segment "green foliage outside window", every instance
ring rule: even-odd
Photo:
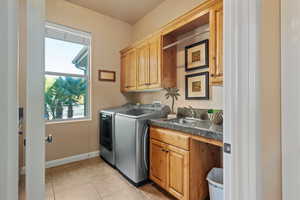
[[[46,79],[45,102],[45,118],[49,120],[50,119],[63,119],[63,109],[66,105],[67,109],[67,118],[73,118],[73,107],[77,105],[84,105],[85,109],[84,110],[84,117],[86,114],[87,90],[87,81],[81,78],[65,77],[60,77],[55,80],[53,84],[47,84],[47,79]],[[48,82],[52,82],[54,81],[48,78]]]

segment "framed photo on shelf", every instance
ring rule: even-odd
[[[116,78],[116,72],[114,71],[103,70],[99,70],[98,73],[98,80],[101,81],[108,81],[115,82]]]
[[[208,39],[193,44],[185,47],[185,71],[189,71],[199,69],[208,68],[209,66],[209,41]]]
[[[202,73],[190,74],[185,76],[185,98],[188,100],[208,100],[209,98],[209,72],[200,72]]]

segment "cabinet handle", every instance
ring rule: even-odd
[[[169,151],[170,150],[162,149],[161,149],[163,152],[168,153]]]
[[[216,74],[212,74],[209,76],[213,77],[216,77],[223,76],[223,73],[218,73]]]

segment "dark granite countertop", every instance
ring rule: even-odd
[[[149,120],[149,124],[155,126],[164,128],[171,129],[183,132],[194,135],[216,140],[219,141],[223,141],[223,126],[221,125],[216,125],[212,124],[212,122],[208,120],[202,121],[197,121],[192,123],[180,124],[182,123],[177,123],[178,119],[167,119],[163,118],[165,119],[155,119]]]

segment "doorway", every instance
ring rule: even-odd
[[[238,11],[244,4],[256,7],[256,3],[233,1],[225,1],[225,24],[228,28],[228,35],[225,35],[225,47],[229,53],[225,54],[225,66],[234,66],[227,69],[227,73],[225,68],[225,75],[228,80],[225,85],[225,89],[231,97],[225,100],[225,107],[228,124],[225,127],[227,133],[225,142],[232,145],[232,154],[225,155],[225,170],[225,199],[242,199],[238,197],[244,197],[239,193],[244,193],[247,199],[256,194],[251,194],[251,187],[247,184],[252,183],[250,177],[241,176],[249,173],[249,165],[244,166],[245,168],[241,170],[241,154],[244,155],[243,160],[248,158],[249,148],[248,134],[250,130],[246,127],[235,126],[232,121],[236,123],[240,121],[248,123],[253,118],[249,119],[247,110],[241,110],[244,112],[238,116],[234,116],[237,110],[236,103],[243,108],[244,105],[248,110],[248,106],[242,103],[248,102],[245,97],[253,98],[248,96],[250,92],[248,86],[248,79],[241,80],[238,75],[246,74],[253,78],[249,70],[249,60],[246,58],[241,70],[237,68],[239,63],[235,63],[235,57],[243,56],[239,54],[242,48],[236,49],[239,45],[233,36],[229,34],[231,29],[237,30],[242,35],[246,29],[250,26],[248,23],[251,16],[255,16],[255,8],[251,13],[248,9]],[[45,132],[43,124],[43,88],[43,58],[44,18],[44,1],[28,1],[28,36],[28,62],[29,69],[27,86],[30,92],[27,98],[27,104],[29,112],[26,113],[28,135],[26,135],[28,147],[30,147],[26,153],[26,160],[27,164],[26,173],[28,177],[27,184],[27,195],[29,200],[42,199],[44,192],[43,186],[44,180],[44,140]],[[241,12],[246,10],[243,19],[248,26],[239,28],[239,24],[234,20],[238,16],[243,14]],[[246,86],[242,93],[238,95],[237,86],[243,84]],[[234,179],[234,173],[240,175],[242,181]],[[248,50],[242,55],[249,58]],[[249,44],[246,44],[242,47],[249,49]],[[239,184],[245,183],[240,191]],[[239,135],[239,132],[246,132],[245,135]],[[247,30],[244,38],[249,36]],[[236,152],[242,152],[238,156]],[[255,155],[252,155],[255,163]],[[253,112],[252,118],[256,116]],[[230,74],[232,74],[232,79],[230,79]],[[238,145],[240,141],[243,145]],[[247,114],[246,118],[243,114]]]

